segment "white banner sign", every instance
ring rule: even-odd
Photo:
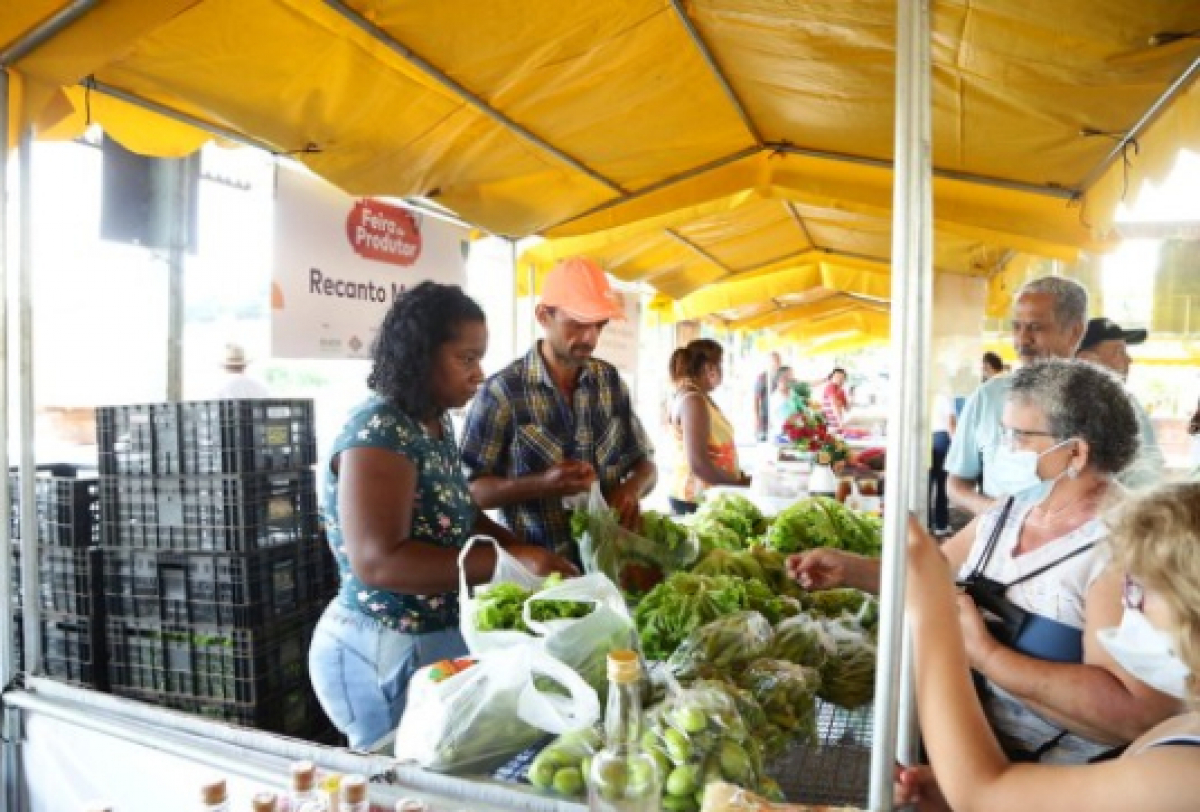
[[[614,286],[614,292],[621,301],[625,314],[625,320],[613,320],[608,323],[602,332],[595,351],[595,356],[614,365],[631,387],[637,376],[639,351],[640,324],[641,320],[640,294]]]
[[[332,359],[366,358],[380,323],[397,295],[424,280],[464,285],[467,235],[463,228],[396,204],[368,198],[355,200],[316,176],[281,166],[278,171],[275,225],[275,263],[271,294],[272,316],[272,355],[281,358]]]

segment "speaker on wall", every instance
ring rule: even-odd
[[[107,240],[128,243],[154,249],[170,248],[172,211],[180,172],[186,185],[185,204],[185,250],[194,254],[197,242],[197,218],[200,157],[198,152],[182,159],[150,158],[131,152],[105,134],[101,143],[103,159],[101,223],[101,237]]]

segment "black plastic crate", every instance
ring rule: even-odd
[[[107,549],[105,589],[109,617],[141,619],[175,625],[204,625],[225,628],[245,628],[291,617],[325,604],[331,596],[325,585],[328,552],[315,539],[249,553],[168,552],[147,550]]]
[[[314,628],[321,614],[310,611],[305,617],[247,630],[224,630],[170,626],[143,621],[112,619],[108,621],[109,675],[111,684],[119,688],[154,692],[162,695],[240,703],[259,703],[299,686],[308,687],[308,650]]]
[[[109,547],[186,551],[245,552],[309,540],[317,535],[318,516],[313,474],[311,470],[262,474],[161,476],[157,477],[101,477],[103,544]]]
[[[313,401],[264,399],[258,400],[227,400],[103,407],[96,409],[100,470],[103,475],[224,474],[295,470],[312,466],[316,461],[316,449]]]
[[[23,623],[23,613],[19,611],[13,611],[12,628],[13,651],[14,657],[15,671],[22,673],[25,669],[24,642]]]
[[[126,687],[114,687],[113,691],[116,695],[214,720],[226,722],[253,729],[281,734],[313,741],[330,741],[330,725],[311,688],[305,683],[257,703],[245,703],[175,695],[154,691],[139,690]]]
[[[77,615],[102,618],[104,610],[104,552],[100,547],[82,549],[42,548],[39,552],[39,602],[43,612]],[[24,606],[28,598],[21,583],[21,557],[19,548],[13,547],[13,572],[14,604]]]
[[[103,620],[75,615],[56,615],[44,614],[42,620],[42,656],[44,674],[62,682],[108,690],[107,653]]]
[[[75,548],[86,548],[100,543],[99,500],[100,489],[98,477],[83,478],[47,476],[39,475],[35,481],[39,540],[42,545]],[[15,540],[21,539],[19,475],[10,473],[10,537]]]

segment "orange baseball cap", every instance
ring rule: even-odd
[[[594,260],[584,257],[573,257],[561,261],[545,276],[541,300],[543,305],[560,309],[577,321],[584,323],[593,323],[611,320],[621,320],[625,319],[624,308],[619,295],[611,287],[605,273]]]

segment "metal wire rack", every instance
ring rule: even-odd
[[[815,805],[850,806],[865,808],[868,802],[871,749],[873,738],[873,708],[870,704],[851,712],[817,699],[819,743],[815,746],[795,744],[770,764],[767,771],[778,782],[788,802]]]

